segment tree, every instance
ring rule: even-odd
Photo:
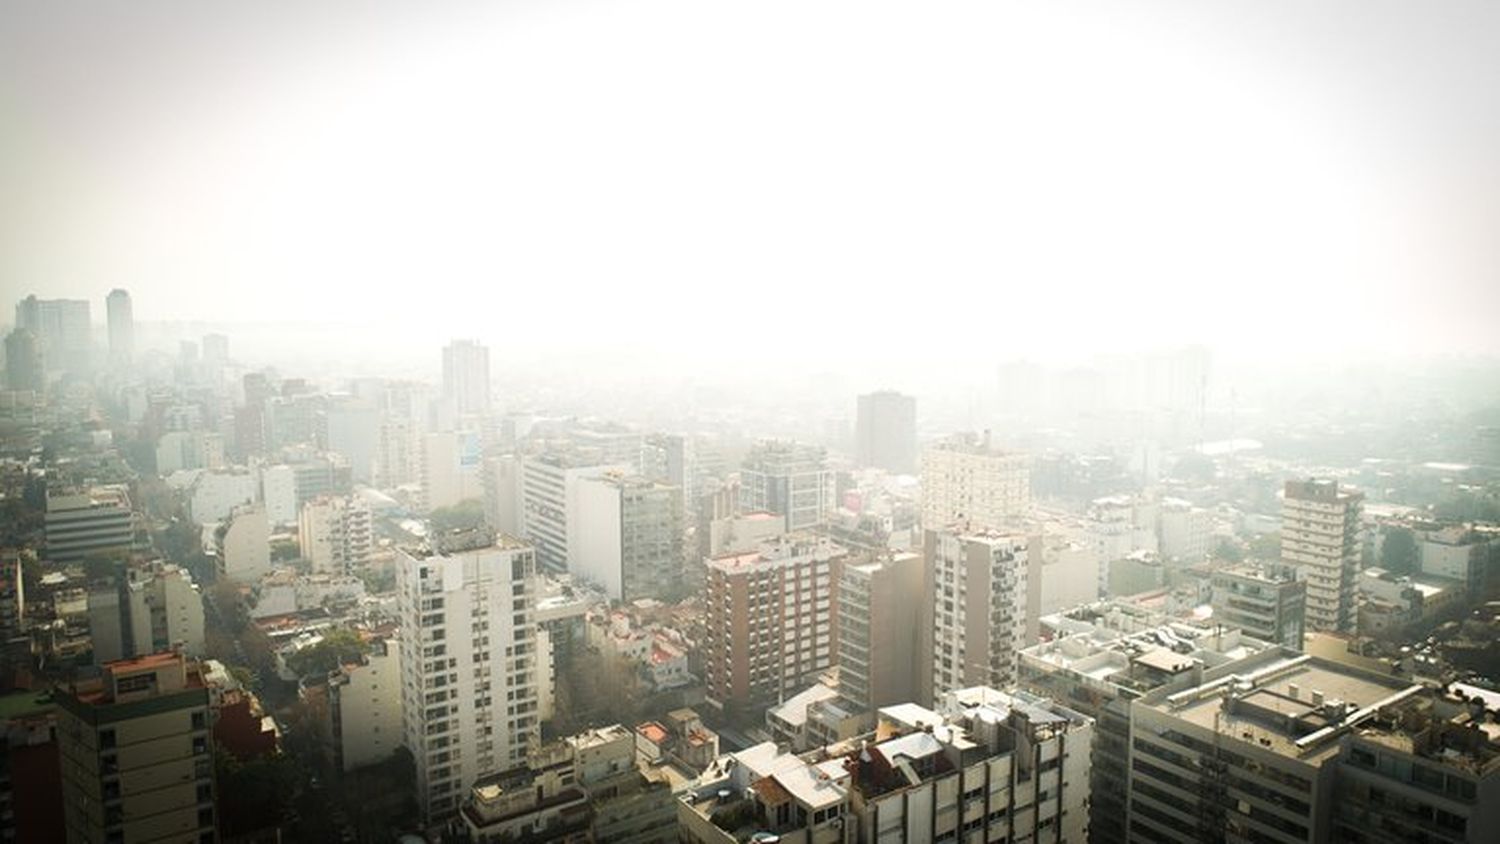
[[[437,508],[430,513],[428,519],[434,532],[444,533],[454,530],[466,530],[476,528],[484,524],[485,520],[484,504],[482,500],[470,498],[462,501],[450,507]]]
[[[1381,565],[1392,573],[1405,574],[1413,572],[1417,567],[1417,545],[1413,531],[1404,527],[1392,527],[1386,530],[1381,547]]]
[[[369,651],[369,645],[354,631],[344,628],[336,628],[328,631],[320,642],[300,650],[286,659],[288,667],[300,676],[326,674],[343,663],[356,660]]]
[[[1213,555],[1215,559],[1222,560],[1233,563],[1240,563],[1243,559],[1244,553],[1238,544],[1228,539],[1222,539],[1214,550]]]
[[[1248,544],[1248,555],[1251,559],[1267,561],[1280,559],[1281,553],[1281,540],[1279,532],[1272,532],[1255,537]]]

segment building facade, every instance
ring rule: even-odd
[[[1306,623],[1310,630],[1352,633],[1355,625],[1355,598],[1361,558],[1360,524],[1363,494],[1340,486],[1335,479],[1288,480],[1284,488],[1281,531],[1281,557],[1283,564],[1297,568],[1306,582]]]
[[[101,678],[58,690],[58,738],[62,764],[64,816],[69,844],[96,844],[100,842],[156,841],[207,844],[217,841],[214,778],[210,732],[210,695],[200,666],[177,653],[167,652],[105,664]]]
[[[1017,654],[1024,644],[1028,587],[1028,546],[1026,536],[993,531],[929,530],[924,533],[924,604],[931,605],[932,624],[919,629],[924,635],[922,654],[931,671],[924,671],[922,700],[931,700],[952,689],[980,686],[1009,689],[1016,681]]]
[[[482,536],[439,541],[432,547],[397,551],[397,577],[404,742],[416,759],[418,800],[425,822],[432,824],[453,818],[476,781],[483,775],[523,764],[527,749],[539,738],[539,651],[534,601],[536,565],[531,545],[502,535],[492,541]]]
[[[917,471],[916,398],[892,391],[877,391],[857,398],[856,439],[856,460],[861,467],[878,468],[894,474],[913,474]]]
[[[825,523],[835,508],[835,475],[826,465],[826,454],[823,448],[790,442],[766,441],[754,446],[743,462],[741,471],[740,504],[745,511],[764,511],[783,516],[785,532],[809,529]]]
[[[922,524],[928,528],[940,528],[956,523],[965,523],[974,528],[999,529],[1010,525],[1027,511],[1030,503],[1030,459],[1028,455],[992,448],[989,432],[981,436],[965,435],[955,436],[931,446],[923,453],[921,470]]]
[[[666,598],[678,594],[683,576],[683,531],[681,521],[681,489],[641,477],[610,473],[579,480],[574,512],[569,516],[570,549],[569,570],[576,576],[599,586],[613,600],[628,602],[643,598]]]
[[[792,534],[767,543],[759,551],[715,557],[707,561],[705,627],[703,653],[708,698],[723,707],[764,704],[785,699],[815,681],[818,674],[832,666],[837,647],[838,584],[846,551],[841,546],[808,534]]]

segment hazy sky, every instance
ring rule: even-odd
[[[129,287],[139,319],[334,320],[369,323],[423,337],[481,336],[495,343],[737,350],[742,355],[989,357],[1209,340],[1221,348],[1500,352],[1500,2],[999,3],[995,2],[627,2],[392,3],[0,2],[0,293],[92,298],[98,320],[109,287]]]

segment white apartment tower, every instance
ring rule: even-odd
[[[491,542],[486,534],[469,539],[438,537],[433,548],[397,551],[397,581],[405,745],[416,758],[418,806],[429,825],[453,817],[479,776],[523,765],[528,747],[539,741],[539,647],[535,616],[535,559],[531,545],[502,535]]]
[[[109,355],[116,366],[126,366],[130,364],[134,347],[134,332],[132,300],[128,291],[118,288],[111,291],[106,298]]]
[[[323,496],[304,504],[299,515],[298,541],[302,557],[310,562],[312,573],[341,574],[351,572],[368,563],[373,545],[373,530],[370,510],[355,496]]]
[[[456,340],[443,349],[443,385],[444,397],[453,403],[455,411],[460,414],[484,414],[490,410],[489,348],[472,340]]]
[[[1307,479],[1286,481],[1282,506],[1281,547],[1282,563],[1298,569],[1307,584],[1305,614],[1307,630],[1352,632],[1355,622],[1355,595],[1361,556],[1360,528],[1363,494],[1340,486],[1335,479]]]
[[[974,686],[988,686],[1001,689],[1013,686],[1017,678],[1017,653],[1024,645],[1027,597],[1028,544],[1026,536],[989,531],[927,530],[924,543],[925,577],[925,602],[932,607],[933,624],[919,628],[926,638],[923,653],[931,657],[931,670],[919,679],[931,686],[923,690],[924,700],[931,700],[950,690]]]
[[[974,528],[998,529],[1009,525],[1026,512],[1030,502],[1030,459],[1026,454],[993,448],[988,430],[982,436],[958,435],[933,445],[924,452],[921,466],[922,523],[925,528],[938,529],[956,523],[965,523]]]

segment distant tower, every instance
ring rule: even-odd
[[[450,400],[458,414],[487,413],[490,409],[489,349],[475,341],[459,340],[451,343],[443,349],[443,381],[444,397]]]
[[[7,387],[12,390],[41,392],[45,383],[45,372],[40,348],[35,336],[30,330],[19,326],[9,334],[5,340],[6,380]]]
[[[856,460],[861,467],[879,468],[891,473],[912,474],[916,473],[916,403],[914,398],[894,391],[881,391],[857,397]]]
[[[109,293],[106,302],[109,349],[112,361],[116,366],[127,366],[132,362],[134,342],[134,329],[132,300],[128,291],[116,288]]]

